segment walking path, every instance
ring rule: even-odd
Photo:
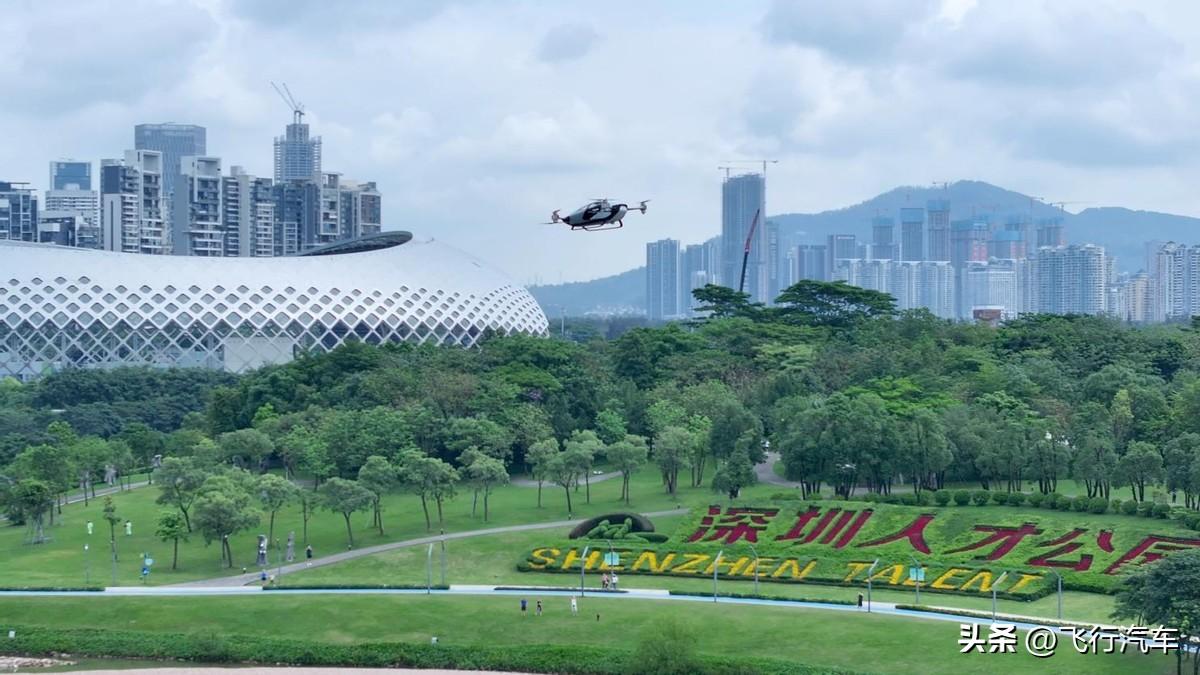
[[[516,525],[435,535],[405,540],[337,553],[308,561],[293,562],[282,566],[281,573],[286,574],[337,563],[369,555],[401,548],[482,536],[543,529],[572,527],[584,521],[584,519],[567,520]],[[261,580],[261,572],[255,572],[183,583],[159,588],[193,588],[238,587]],[[644,514],[649,517],[660,517],[686,514],[689,510],[684,508],[655,512]],[[277,567],[269,569],[279,571]]]
[[[620,471],[614,471],[605,473],[594,475],[589,478],[588,483],[597,483],[620,477],[622,475]],[[526,478],[513,478],[510,482],[512,485],[520,487],[532,487],[536,488],[538,485],[537,481]],[[548,481],[543,482],[544,487],[559,487]]]
[[[801,482],[789,481],[775,473],[774,468],[775,464],[781,460],[780,454],[773,452],[768,452],[766,455],[766,460],[762,463],[755,465],[755,472],[759,483],[777,485],[792,488],[800,488]]]

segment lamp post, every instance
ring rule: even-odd
[[[997,590],[1000,583],[1005,579],[1009,572],[1003,572],[992,585],[992,621],[995,622],[997,617]]]
[[[755,561],[754,564],[754,589],[755,595],[759,595],[759,556],[754,545],[750,545],[750,548],[754,556]]]
[[[914,562],[913,574],[915,582],[915,604],[919,605],[920,603],[919,597],[921,580],[923,573],[923,568],[914,556],[910,555],[910,559]]]
[[[1054,570],[1050,570],[1057,578],[1057,618],[1062,621],[1063,615],[1063,601],[1062,578],[1058,572]]]
[[[85,562],[85,585],[90,585],[90,556],[89,554],[90,548],[88,544],[85,544],[83,548],[84,552]]]
[[[447,586],[446,577],[446,566],[447,562],[446,557],[446,542],[444,530],[441,530],[441,586]]]
[[[431,594],[432,566],[432,557],[434,545],[430,542],[427,552],[427,595]]]
[[[580,595],[581,597],[585,595],[584,579],[585,575],[588,553],[590,549],[590,545],[584,548],[580,562],[581,566],[580,581]]]
[[[713,597],[714,603],[717,602],[718,596],[717,592],[718,574],[720,561],[723,555],[723,550],[721,550],[716,557],[713,564],[714,569],[713,574]]]
[[[867,570],[867,612],[871,613],[872,584],[872,575],[879,562],[878,557]]]

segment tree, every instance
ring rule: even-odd
[[[352,514],[371,505],[374,495],[366,488],[355,481],[334,477],[325,483],[319,491],[322,500],[322,504],[326,509],[343,515],[347,531],[349,548],[353,548],[354,544],[351,520]]]
[[[381,503],[383,496],[395,488],[399,478],[396,468],[385,457],[378,455],[371,455],[358,471],[358,483],[372,493],[373,523],[377,528],[380,536],[384,536],[381,514]]]
[[[30,532],[29,543],[42,544],[47,540],[44,533],[45,515],[53,512],[55,494],[45,482],[37,479],[26,478],[18,481],[5,494],[5,506],[10,515],[29,525]]]
[[[478,454],[473,460],[463,471],[464,478],[478,490],[483,492],[484,516],[484,521],[487,522],[489,513],[489,497],[492,490],[495,486],[509,483],[509,476],[502,461],[486,455]]]
[[[570,488],[577,479],[580,469],[578,463],[574,461],[564,452],[560,452],[547,460],[545,467],[546,473],[550,480],[564,489],[568,511],[568,518],[573,512],[571,499]]]
[[[726,493],[731,500],[738,497],[742,488],[753,484],[758,480],[749,457],[747,449],[743,443],[740,447],[736,448],[725,462],[718,469],[713,478],[712,487],[714,491]]]
[[[315,491],[297,490],[297,499],[301,505],[302,521],[302,544],[308,546],[307,532],[308,524],[312,516],[320,501],[319,494]]]
[[[186,523],[181,514],[175,511],[166,510],[160,513],[157,524],[156,536],[165,542],[171,541],[173,545],[172,571],[177,569],[179,540],[187,541],[189,533]]]
[[[680,471],[688,467],[696,445],[704,442],[702,435],[685,426],[669,426],[656,436],[653,451],[654,458],[665,479],[666,489],[669,494],[675,495]]]
[[[547,476],[548,463],[560,453],[558,441],[552,437],[531,444],[526,456],[526,461],[531,469],[531,476],[537,483],[537,507],[542,508],[542,489]]]
[[[1147,483],[1154,483],[1162,478],[1162,457],[1153,444],[1140,441],[1136,441],[1129,444],[1129,449],[1117,462],[1117,472],[1123,482],[1130,485],[1135,499],[1140,502],[1145,500],[1145,487]]]
[[[627,425],[624,416],[618,411],[610,408],[606,408],[597,414],[595,424],[596,434],[603,443],[610,445],[623,439],[627,432]]]
[[[1184,494],[1184,503],[1187,508],[1199,508],[1200,502],[1197,498],[1200,494],[1200,486],[1192,481],[1193,468],[1200,459],[1200,434],[1188,432],[1173,439],[1164,447],[1165,460],[1166,488],[1174,495],[1176,491],[1182,490]]]
[[[890,315],[895,312],[895,299],[888,294],[851,285],[843,281],[827,282],[807,279],[800,281],[784,290],[776,300],[777,307],[772,310],[783,322],[803,325],[836,327],[843,328],[870,317]]]
[[[94,484],[96,475],[103,472],[106,464],[109,463],[111,452],[108,443],[102,439],[94,436],[77,437],[66,449],[67,454],[78,473],[79,479],[79,486],[83,493],[86,508],[88,504],[88,494],[95,496]]]
[[[118,560],[117,545],[116,546],[115,528],[121,519],[116,510],[115,504],[111,496],[105,496],[103,504],[103,519],[110,525],[110,548],[112,559],[114,563]]]
[[[604,444],[594,432],[589,430],[575,431],[564,445],[564,451],[570,461],[576,464],[584,478],[586,497],[586,502],[590,505],[590,475],[596,456],[604,453]]]
[[[284,455],[285,465],[289,467],[289,473],[301,472],[312,475],[314,480],[313,489],[317,490],[323,480],[333,475],[337,469],[329,456],[329,446],[321,435],[313,432],[309,427],[301,425],[290,430],[281,441],[280,448]]]
[[[763,305],[759,303],[750,303],[750,293],[740,292],[728,287],[711,284],[706,285],[691,292],[698,304],[695,311],[699,314],[714,319],[737,317],[748,317],[755,318],[759,316]]]
[[[181,458],[169,457],[164,459],[161,466],[158,470],[160,494],[156,501],[157,503],[177,507],[182,514],[189,533],[192,529],[189,512],[198,495],[199,491],[209,474],[201,468],[196,460],[190,457]]]
[[[228,567],[233,567],[232,550],[228,539],[235,534],[253,527],[259,523],[261,514],[255,507],[250,491],[252,485],[246,479],[250,477],[238,469],[230,473],[211,475],[202,484],[195,499],[193,512],[195,530],[203,536],[206,544],[218,541],[222,554],[222,562]]]
[[[428,532],[431,528],[428,500],[434,501],[437,508],[439,526],[443,526],[443,502],[454,497],[454,485],[459,479],[459,474],[451,465],[437,458],[427,456],[416,450],[408,450],[401,455],[401,474],[403,483],[409,491],[420,497]]]
[[[1137,625],[1160,625],[1179,631],[1179,645],[1187,645],[1200,635],[1200,551],[1190,550],[1175,553],[1150,565],[1143,565],[1124,579],[1117,593],[1113,615],[1113,619],[1130,619]],[[1182,660],[1184,649],[1177,649],[1177,673],[1182,672]],[[1193,654],[1193,674],[1200,669],[1200,655]]]
[[[622,489],[621,498],[628,504],[630,500],[629,487],[631,475],[647,462],[648,454],[648,449],[645,439],[640,436],[627,434],[624,438],[609,445],[606,452],[608,459],[622,473]]]
[[[228,432],[220,435],[217,439],[217,443],[222,459],[232,462],[234,466],[247,469],[253,468],[261,470],[265,459],[274,451],[274,444],[269,436],[257,429],[250,428]]]
[[[474,448],[485,455],[505,461],[510,459],[513,440],[512,434],[508,430],[496,423],[484,418],[454,418],[450,422],[446,435],[446,448],[452,452],[454,457],[459,457],[459,462],[464,463],[460,456],[469,448]]]
[[[288,480],[275,474],[261,474],[257,479],[256,489],[262,505],[269,515],[268,542],[274,542],[273,528],[276,515],[281,508],[296,498],[299,491],[295,484]]]
[[[904,466],[913,477],[914,492],[919,493],[922,488],[937,488],[936,477],[949,465],[953,458],[947,442],[940,418],[932,411],[926,408],[916,409],[906,424],[907,438]]]

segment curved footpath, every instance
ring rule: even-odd
[[[572,527],[584,521],[584,519],[567,520],[516,525],[435,535],[377,545],[316,558],[310,561],[295,562],[284,565],[280,568],[274,567],[268,568],[268,573],[279,573],[286,574],[342,562],[353,559],[378,553],[402,548],[475,537],[515,532],[568,527]],[[240,586],[260,581],[261,572],[255,572],[188,582],[172,585],[165,588],[200,588]],[[661,517],[687,514],[689,510],[684,508],[654,512],[643,514],[649,517]]]

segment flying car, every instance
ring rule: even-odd
[[[607,199],[596,199],[564,217],[560,216],[558,209],[552,212],[551,220],[548,224],[555,224],[560,223],[568,225],[572,230],[595,231],[615,230],[623,227],[623,218],[630,210],[646,212],[648,200],[641,201],[639,206],[631,208],[626,203],[612,203]]]

